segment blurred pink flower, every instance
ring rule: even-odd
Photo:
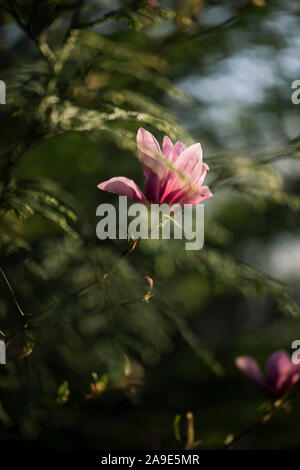
[[[155,8],[156,7],[160,7],[160,3],[156,0],[147,0],[147,2],[149,5],[150,6]]]
[[[160,440],[158,436],[154,434],[152,434],[149,439],[149,441],[148,446],[149,450],[161,450],[160,445]]]
[[[114,177],[98,185],[99,189],[120,195],[126,196],[130,199],[135,201],[147,203],[166,203],[170,205],[175,204],[185,205],[183,204],[195,205],[212,196],[210,189],[206,186],[202,186],[209,166],[202,162],[202,151],[200,143],[194,144],[187,148],[182,142],[178,141],[174,145],[169,137],[165,136],[163,140],[162,149],[153,135],[141,127],[137,134],[137,145],[139,152],[139,159],[142,165],[145,178],[143,194],[135,182],[125,177]],[[168,166],[164,164],[164,160],[172,164],[177,171],[172,170]]]
[[[287,352],[283,350],[280,350],[273,353],[268,359],[266,365],[266,378],[264,377],[256,360],[248,356],[239,356],[235,361],[237,367],[246,375],[263,389],[268,394],[278,398],[282,396],[297,382],[300,377],[300,365],[294,365],[291,360]]]

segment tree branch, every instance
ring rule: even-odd
[[[244,430],[226,444],[221,450],[229,450],[239,441],[244,437],[270,420],[273,415],[280,410],[284,408],[284,407],[291,398],[297,394],[295,393],[292,396],[287,394],[287,396],[275,401],[272,405],[271,409],[266,412],[261,418],[249,427]]]
[[[14,291],[11,285],[2,268],[0,266],[0,272],[9,290],[13,300],[21,316],[24,317],[25,315],[25,314],[16,298]]]

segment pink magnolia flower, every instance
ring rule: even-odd
[[[287,352],[283,350],[280,350],[273,353],[268,359],[266,365],[266,377],[264,377],[256,360],[248,356],[239,356],[235,361],[237,367],[246,375],[264,390],[266,393],[275,397],[281,397],[297,382],[300,377],[300,365],[293,364]]]
[[[154,8],[156,7],[160,7],[160,3],[156,0],[147,0],[147,2],[149,5],[150,6]]]
[[[98,185],[99,189],[127,197],[132,200],[147,203],[166,203],[170,205],[179,203],[182,207],[184,204],[195,205],[212,196],[210,189],[206,186],[202,186],[209,166],[202,162],[202,151],[200,143],[194,144],[187,148],[183,143],[179,141],[173,144],[170,138],[165,136],[163,140],[162,149],[153,135],[141,127],[137,134],[137,145],[139,152],[139,159],[142,165],[145,178],[144,187],[144,194],[133,180],[121,176],[112,178]],[[167,166],[164,161],[174,166],[175,170]]]

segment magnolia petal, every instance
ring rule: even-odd
[[[238,368],[247,376],[261,387],[266,390],[269,390],[269,387],[266,381],[263,376],[259,366],[256,360],[255,361],[252,357],[246,356],[241,356],[237,358],[236,357],[235,363]]]
[[[285,351],[278,351],[277,354],[281,353],[281,359],[277,362],[281,362],[280,366],[280,370],[276,384],[275,389],[276,393],[280,396],[284,394],[299,380],[300,376],[300,364],[298,365],[293,364],[287,352]],[[275,352],[273,356],[276,354]]]
[[[156,157],[160,156],[164,158],[161,152],[160,146],[154,136],[149,132],[142,128],[139,128],[137,135],[137,146],[139,150],[139,159],[142,164],[144,176],[145,176],[144,189],[146,197],[153,202],[159,202],[159,195],[162,177],[163,178],[167,171],[167,167]]]
[[[198,191],[188,191],[185,189],[180,190],[176,190],[169,194],[165,201],[166,203],[171,204],[180,204],[181,206],[188,205],[195,205],[200,203],[206,199],[213,196],[210,190],[207,186],[202,186],[204,187],[200,187]]]
[[[174,148],[174,144],[173,144],[171,139],[167,136],[164,136],[162,146],[162,152],[164,157],[169,161],[170,161],[170,157]]]
[[[176,161],[176,168],[185,174],[194,182],[200,175],[202,171],[202,149],[200,143],[196,143],[185,149],[179,156]]]
[[[213,195],[208,186],[201,186],[200,190],[199,191],[196,195],[189,197],[181,201],[181,204],[191,205],[195,205],[200,203],[204,201],[204,200],[213,196]]]
[[[186,147],[182,142],[178,141],[177,141],[172,150],[172,152],[170,156],[170,161],[174,164],[183,151],[187,148]]]
[[[278,396],[281,396],[288,392],[288,390],[296,384],[300,377],[300,370],[299,368],[297,369],[292,369],[287,373],[285,377],[282,377],[280,381],[278,383],[275,391]]]
[[[189,147],[182,152],[177,159],[174,164],[178,171],[170,171],[167,177],[163,187],[160,193],[161,202],[165,202],[170,199],[170,195],[176,191],[180,191],[186,188],[187,193],[190,197],[194,193],[196,188],[193,188],[196,182],[202,174],[202,154],[201,145],[198,143]]]
[[[268,358],[266,367],[267,379],[268,383],[276,390],[280,387],[286,376],[290,370],[292,364],[289,356],[287,352],[283,350],[279,350],[275,352]]]
[[[196,186],[200,188],[204,181],[206,176],[206,173],[209,169],[208,165],[204,163],[202,163],[202,168],[198,178],[195,182]]]
[[[99,184],[97,187],[102,190],[119,195],[126,196],[130,199],[134,201],[147,202],[147,199],[134,181],[125,177],[114,177],[110,179]]]
[[[148,131],[140,127],[137,134],[137,146],[139,150],[139,159],[143,166],[144,173],[146,178],[149,177],[149,170],[154,173],[160,178],[162,178],[164,174],[165,170],[165,166],[162,161],[158,157],[163,158],[159,144],[154,136]]]

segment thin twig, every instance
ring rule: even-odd
[[[103,23],[110,20],[114,19],[118,19],[127,14],[129,10],[136,11],[140,2],[140,0],[133,0],[131,3],[130,7],[127,5],[122,8],[116,9],[118,10],[113,10],[105,14],[101,17],[84,23],[79,23],[75,25],[76,29],[83,29],[95,26]]]
[[[247,428],[241,432],[229,442],[220,450],[229,450],[239,441],[245,436],[270,420],[273,415],[278,411],[281,410],[288,401],[297,394],[295,393],[292,395],[288,395],[279,400],[276,400],[272,405],[271,409],[266,412],[260,419]]]
[[[117,18],[120,14],[120,10],[115,10],[110,12],[109,12],[104,15],[100,18],[94,20],[88,21],[90,22],[81,23],[76,25],[76,29],[83,29],[95,26],[103,23],[112,19]]]
[[[118,263],[123,257],[127,256],[131,253],[133,252],[137,245],[139,240],[130,240],[128,247],[119,257],[112,267],[111,270],[106,273],[99,279],[95,282],[90,283],[90,284],[75,291],[70,294],[69,297],[73,297],[77,296],[81,294],[87,290],[105,282],[109,275],[111,275],[114,271]]]
[[[16,7],[17,3],[11,0],[10,4],[6,8],[7,12],[14,18],[16,22],[20,27],[35,44],[39,52],[43,59],[45,59],[49,67],[50,71],[52,71],[55,57],[49,46],[45,41],[41,42],[39,38],[32,29],[28,23],[24,22],[19,13]]]
[[[192,412],[188,412],[186,415],[187,423],[187,440],[185,446],[185,450],[190,450],[194,442],[194,417]]]
[[[75,9],[71,19],[69,27],[65,35],[64,41],[64,45],[67,42],[71,34],[74,29],[80,29],[78,26],[78,20],[80,13],[80,12],[84,5],[85,0],[79,0],[79,1],[76,8]]]
[[[0,266],[0,271],[5,282],[9,290],[15,304],[18,310],[21,315],[21,316],[25,316],[25,315],[16,297],[13,289],[11,285],[2,268]]]
[[[32,128],[32,133],[25,137],[24,137],[23,141],[16,144],[13,147],[0,157],[2,177],[2,181],[4,182],[4,189],[8,186],[11,180],[13,170],[15,166],[29,149],[40,142],[46,136],[41,135],[37,135]]]
[[[218,24],[203,28],[198,27],[194,32],[187,34],[187,29],[182,30],[178,30],[172,33],[165,38],[161,43],[154,47],[155,48],[151,51],[156,54],[162,52],[162,50],[176,42],[176,46],[180,40],[188,41],[200,38],[200,37],[208,35],[223,29],[233,24],[241,18],[253,5],[251,0],[237,10],[232,16],[223,22]]]
[[[96,281],[73,292],[67,295],[67,299],[71,298],[76,297],[81,294],[92,288],[104,283],[108,276],[112,274],[118,263],[122,258],[128,255],[133,252],[139,240],[130,240],[128,248],[120,255],[118,259],[109,272],[104,274],[101,278]],[[20,328],[8,337],[8,342],[9,341],[19,335],[23,330],[23,328],[28,326],[30,322],[39,317],[45,314],[50,312],[56,305],[50,305],[52,306],[43,310],[37,314],[31,316],[24,327]],[[144,299],[144,295],[141,299],[138,298],[133,301],[126,301],[119,303],[118,307],[129,305],[131,303],[145,300]],[[113,306],[109,308],[113,308]]]

